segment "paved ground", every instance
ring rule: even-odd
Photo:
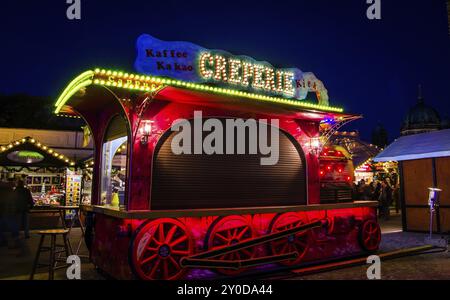
[[[440,253],[425,254],[399,258],[392,260],[382,261],[381,270],[383,279],[450,279],[450,252],[438,252]],[[38,242],[38,238],[37,234],[32,234],[31,238],[25,241],[23,249],[9,249],[5,247],[0,248],[0,279],[28,279]],[[383,236],[380,252],[385,252],[404,248],[424,245],[428,243],[426,234],[410,233],[401,232],[400,224],[401,220],[400,215],[395,215],[388,221],[381,220]],[[271,279],[277,279],[278,278],[310,280],[321,279],[366,279],[366,274],[367,266],[359,266],[357,267],[348,268],[310,275],[304,275],[300,276],[288,271],[283,272],[271,275],[264,278]],[[104,279],[86,259],[82,259],[82,279]],[[77,245],[81,231],[74,229],[71,240],[72,245]],[[55,279],[66,279],[65,270],[63,269],[56,272]],[[35,279],[47,279],[47,274],[45,270],[41,270],[35,277]],[[87,255],[87,249],[83,246],[79,254],[83,255]]]
[[[388,280],[428,280],[432,279],[441,280],[450,280],[450,254],[447,252],[442,252],[438,253],[419,255],[394,259],[381,262],[381,279]],[[348,268],[310,275],[304,276],[295,276],[286,279],[297,280],[320,280],[324,279],[331,280],[364,280],[368,278],[366,274],[368,265],[355,267]]]
[[[6,247],[0,247],[0,279],[17,280],[15,279],[24,280],[29,279],[29,274],[31,273],[32,267],[39,241],[39,236],[32,231],[30,239],[23,240],[24,242],[22,249],[9,249]],[[89,263],[87,259],[82,258],[82,279],[104,279],[96,271],[93,264]],[[81,232],[77,227],[72,230],[70,240],[75,249],[80,240]],[[60,269],[55,272],[55,279],[66,279],[66,269]],[[45,269],[39,270],[34,279],[48,279],[48,274]],[[81,256],[89,254],[83,242],[79,254]],[[45,264],[48,260],[48,252],[44,252],[41,256],[41,262]],[[46,242],[49,243],[49,239],[47,238]]]

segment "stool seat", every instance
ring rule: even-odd
[[[48,234],[51,235],[62,234],[66,234],[70,231],[67,229],[50,229],[48,230],[42,230],[38,231],[38,234],[44,235]]]

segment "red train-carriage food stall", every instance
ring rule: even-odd
[[[354,180],[354,169],[352,160],[350,154],[344,147],[335,145],[325,145],[322,150],[319,157],[320,193],[320,203],[327,203],[346,202],[352,199],[352,184]]]
[[[136,74],[100,69],[84,72],[68,85],[55,104],[57,112],[79,114],[89,126],[95,146],[92,192],[92,204],[82,206],[87,215],[86,239],[92,261],[100,269],[117,279],[168,279],[195,278],[217,274],[232,276],[243,272],[282,265],[289,266],[348,257],[377,250],[381,236],[376,217],[375,203],[368,201],[333,201],[328,199],[326,204],[320,203],[320,177],[319,156],[321,150],[321,136],[356,117],[328,104],[328,94],[321,81],[312,74],[295,69],[276,69],[267,63],[217,50],[208,50],[187,42],[165,42],[143,34],[137,41]],[[267,151],[248,151],[256,141],[265,141],[273,147],[277,143],[276,163],[266,163],[271,158]],[[321,122],[332,119],[334,124],[322,134],[319,129]],[[174,150],[174,144],[185,150],[180,153]],[[235,132],[240,124],[246,131]],[[315,96],[317,103],[306,101]],[[181,128],[184,134],[182,143],[180,138]],[[218,136],[226,137],[225,141],[219,141]]]

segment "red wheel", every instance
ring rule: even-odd
[[[180,259],[193,254],[194,244],[190,234],[185,225],[176,219],[164,218],[145,223],[137,231],[131,243],[131,256],[133,269],[135,273],[140,279],[147,280],[172,280],[180,278],[186,270],[180,266]]]
[[[269,246],[272,254],[277,255],[285,254],[295,252],[299,253],[296,259],[281,261],[280,264],[290,266],[298,264],[303,258],[309,248],[310,242],[310,235],[309,231],[303,231],[298,233],[270,242]],[[270,233],[278,232],[284,230],[293,228],[302,224],[307,224],[307,217],[292,212],[277,215],[271,222],[269,229]]]
[[[218,249],[221,248],[236,244],[236,243],[251,239],[256,236],[251,223],[247,219],[242,216],[235,215],[235,216],[220,217],[214,221],[209,228],[205,238],[205,246],[206,250]],[[227,261],[233,261],[249,259],[255,257],[255,247],[245,248],[240,250],[216,257],[218,259]],[[230,276],[238,274],[244,271],[246,269],[233,270],[235,269],[217,269],[218,272]]]
[[[359,238],[360,240],[361,247],[365,250],[370,252],[372,251],[376,251],[379,247],[379,246],[381,239],[381,230],[379,225],[376,221],[372,220],[368,220],[363,223],[363,224],[360,230]]]

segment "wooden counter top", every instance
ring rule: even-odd
[[[282,206],[260,207],[254,207],[219,209],[207,209],[173,210],[145,210],[125,211],[118,208],[108,206],[86,205],[81,205],[82,211],[99,213],[119,218],[132,219],[148,219],[168,217],[187,217],[210,216],[223,216],[237,214],[277,213],[283,212],[300,211],[326,210],[335,209],[355,208],[360,207],[374,207],[378,206],[378,201],[355,201],[347,203],[323,204],[304,205],[292,206]]]

